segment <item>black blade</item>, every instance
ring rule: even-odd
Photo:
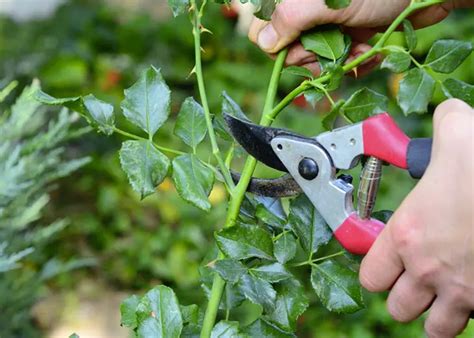
[[[287,172],[286,168],[274,152],[271,145],[272,138],[282,136],[299,137],[295,134],[283,129],[264,127],[242,120],[228,114],[224,114],[224,118],[235,140],[251,155],[261,162],[272,168],[282,171]]]
[[[268,179],[252,178],[248,187],[247,191],[256,195],[278,198],[286,197],[290,197],[301,194],[303,191],[296,182],[291,176],[287,174],[279,178],[273,179]],[[232,178],[237,185],[240,180],[241,174],[232,171],[231,174]]]

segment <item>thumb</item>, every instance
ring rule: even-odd
[[[338,23],[342,22],[344,9],[340,10],[332,10],[328,8],[323,0],[286,0],[277,5],[270,22],[266,22],[261,20],[254,20],[250,29],[249,34],[250,40],[258,45],[263,50],[268,53],[275,53],[288,45],[297,39],[303,31],[318,25],[330,23]]]

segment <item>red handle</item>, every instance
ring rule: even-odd
[[[354,254],[363,255],[367,253],[378,236],[383,229],[385,224],[375,219],[362,220],[356,213],[353,213],[344,221],[334,233],[336,238],[346,250]]]
[[[410,139],[398,126],[391,116],[385,112],[366,119],[362,124],[363,130],[364,154],[369,156],[373,156],[396,166],[400,168],[407,169],[407,152]]]

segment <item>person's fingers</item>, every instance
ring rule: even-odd
[[[448,2],[442,5],[432,6],[427,8],[422,11],[414,13],[409,19],[413,25],[415,29],[423,28],[432,25],[441,21],[446,18],[449,14],[451,9],[452,9],[452,5]]]
[[[288,54],[286,60],[286,64],[289,65],[302,65],[315,62],[317,59],[316,55],[312,52],[305,50],[301,43],[294,43],[289,49]]]
[[[428,307],[432,302],[435,296],[434,291],[421,285],[405,271],[398,279],[392,288],[389,295],[387,302],[388,311],[394,319],[400,322],[409,322],[419,317]]]
[[[372,292],[378,292],[387,290],[393,285],[404,269],[403,263],[398,253],[390,231],[389,224],[384,230],[383,230],[362,262],[359,276],[361,284],[368,290]]]
[[[254,22],[251,26],[249,33],[249,37],[251,41],[257,44],[260,48],[268,53],[275,53],[297,39],[303,31],[318,25],[329,23],[339,23],[342,18],[340,12],[345,10],[336,11],[329,9],[323,1],[307,0],[287,0],[277,5],[270,22],[266,23],[259,20]]]
[[[457,306],[456,303],[445,298],[438,297],[436,299],[431,307],[427,320],[425,322],[425,331],[429,338],[449,338],[454,337],[463,331],[467,324],[468,323],[470,311]]]

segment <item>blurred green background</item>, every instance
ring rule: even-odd
[[[95,265],[61,274],[31,292],[32,301],[16,308],[28,318],[12,331],[0,326],[0,337],[51,336],[57,324],[67,316],[62,311],[74,311],[75,304],[80,303],[83,292],[99,300],[115,292],[124,295],[142,292],[162,282],[176,289],[181,304],[204,303],[204,297],[199,287],[199,265],[212,246],[212,233],[224,220],[226,204],[224,190],[218,185],[210,195],[214,210],[207,214],[183,202],[177,195],[169,182],[161,186],[157,194],[141,201],[131,189],[120,167],[117,154],[121,141],[119,136],[105,137],[91,132],[69,142],[67,149],[70,158],[92,156],[92,161],[77,172],[59,180],[54,188],[50,190],[51,200],[44,212],[43,222],[47,224],[57,219],[68,218],[69,226],[62,230],[32,258],[26,256],[20,269],[0,275],[0,279],[11,274],[20,279],[27,265],[29,270],[39,270],[51,258],[66,261],[88,258],[94,258]],[[72,0],[64,2],[50,17],[20,21],[0,16],[0,88],[12,80],[19,80],[19,85],[3,104],[5,110],[22,88],[36,78],[40,79],[44,91],[58,97],[92,93],[101,99],[115,104],[117,111],[125,88],[130,86],[144,68],[151,64],[160,68],[173,93],[173,116],[186,96],[197,95],[193,77],[187,77],[193,68],[193,42],[187,17],[172,18],[164,0],[150,1],[105,1]],[[236,30],[237,18],[217,5],[209,5],[204,23],[214,34],[204,36],[204,70],[212,112],[220,111],[221,91],[226,90],[252,118],[257,118],[273,63]],[[313,296],[309,311],[302,317],[298,337],[423,337],[422,320],[407,325],[395,323],[386,312],[383,295],[367,295],[367,309],[353,315],[334,315],[325,310]],[[418,31],[420,41],[415,55],[422,60],[434,40],[441,38],[453,38],[474,41],[474,14],[471,10],[454,13],[443,23]],[[298,99],[276,123],[309,135],[321,131],[320,118],[330,107],[324,101],[314,109]],[[395,209],[414,184],[407,174],[392,168],[385,168],[377,209]],[[358,88],[366,86],[394,98],[399,78],[383,71],[374,74],[358,80],[348,78],[336,97],[347,97]],[[431,132],[431,115],[403,117],[393,101],[391,112],[410,136],[428,136]],[[468,83],[474,83],[474,56],[472,55],[453,75]],[[172,134],[173,118],[168,127],[162,128],[157,141],[164,146],[177,148],[182,147]],[[284,74],[280,91],[281,97],[296,85],[298,79]],[[35,301],[46,302],[58,295],[69,301],[46,305],[46,311],[31,306]],[[249,319],[255,309],[248,304],[234,316]],[[118,125],[134,130],[117,112]],[[264,177],[275,174],[260,166],[256,172]],[[390,42],[403,44],[402,36],[396,34]],[[442,93],[437,93],[432,108],[443,99]],[[45,313],[56,313],[57,318],[47,319]],[[204,149],[200,156],[207,159],[211,154]],[[474,331],[472,327],[464,336],[473,337]],[[0,297],[10,290],[0,288]],[[118,313],[116,305],[108,311]]]

